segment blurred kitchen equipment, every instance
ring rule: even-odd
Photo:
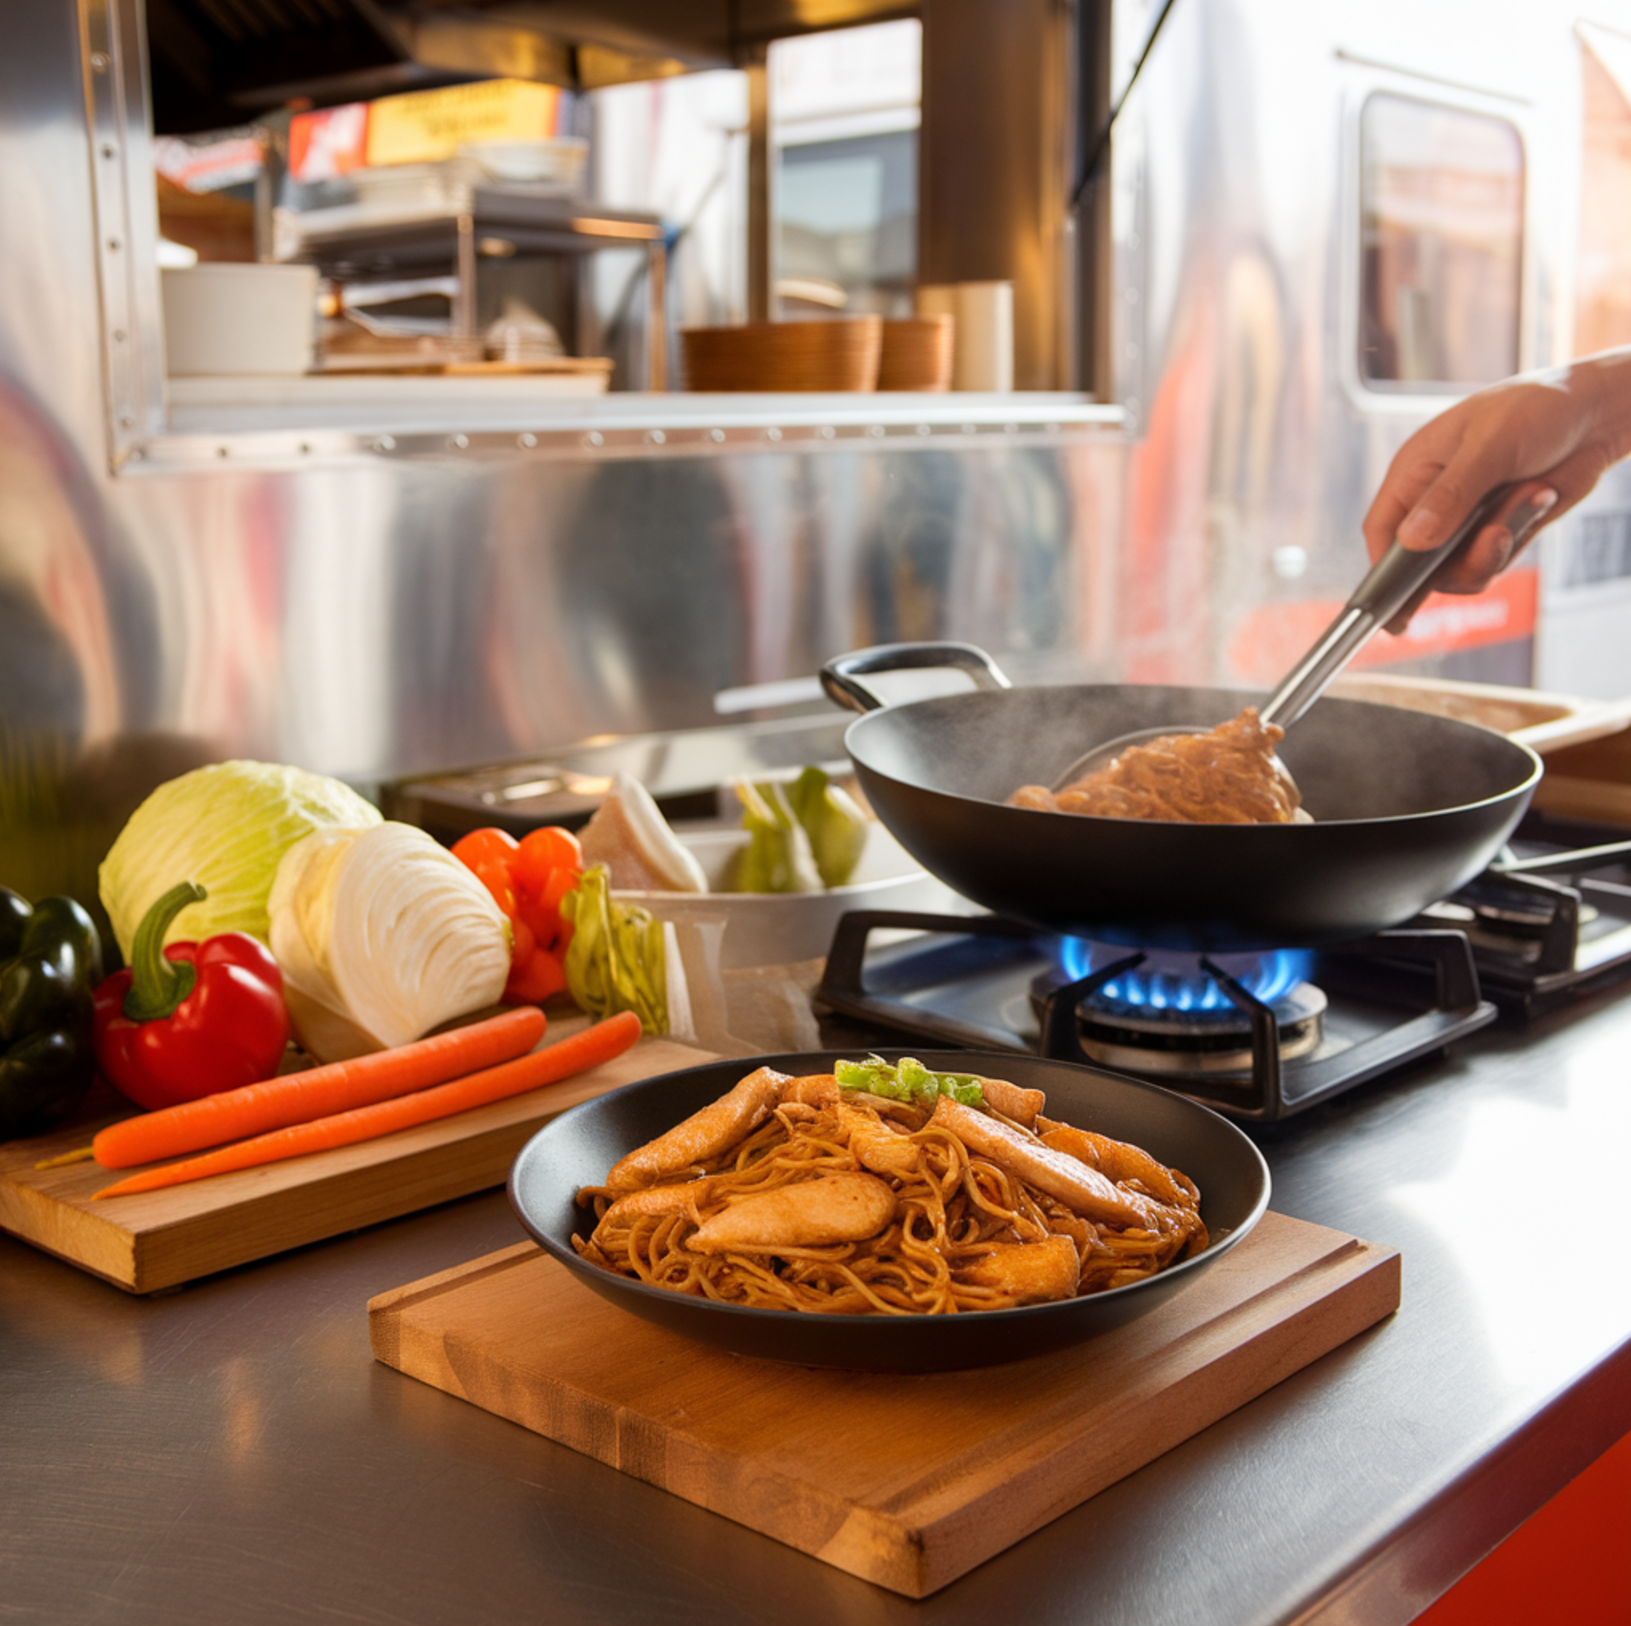
[[[564,195],[577,195],[582,192],[588,153],[588,142],[580,138],[543,138],[523,140],[486,140],[460,145],[459,157],[476,163],[487,178],[497,183],[524,186],[531,190],[547,190]]]
[[[1434,579],[1466,550],[1482,529],[1496,517],[1511,488],[1501,487],[1486,496],[1450,538],[1434,551],[1409,550],[1395,540],[1382,559],[1373,566],[1333,621],[1258,709],[1261,723],[1286,728],[1303,716],[1375,631],[1401,613],[1411,613],[1430,589]],[[1128,732],[1097,744],[1063,768],[1051,783],[1057,791],[1110,762],[1122,750],[1151,739],[1179,733],[1205,733],[1216,724],[1186,724]]]
[[[824,392],[870,392],[877,388],[883,324],[881,317],[873,315],[852,318],[757,322],[734,326],[690,328],[681,330],[686,386],[691,391]]]
[[[512,295],[505,298],[501,314],[488,327],[484,336],[485,355],[489,359],[515,363],[555,359],[564,355],[564,346],[554,326],[535,311],[520,297]]]
[[[1104,819],[1012,807],[1005,800],[1019,785],[1049,781],[1054,762],[1084,729],[1107,736],[1205,715],[1231,716],[1256,697],[1225,691],[1138,685],[1064,685],[1013,689],[987,654],[968,644],[881,645],[830,661],[821,674],[829,698],[866,714],[850,724],[844,739],[869,805],[920,863],[966,898],[1035,926],[1103,942],[1209,951],[1321,946],[1398,925],[1469,880],[1494,858],[1521,816],[1542,773],[1536,753],[1502,735],[1451,719],[1356,701],[1327,700],[1287,740],[1284,753],[1314,824],[1210,825]],[[958,667],[976,682],[976,690],[889,707],[862,676],[909,667]]]
[[[176,376],[210,375],[301,374],[313,363],[318,275],[315,267],[304,265],[213,262],[161,270],[167,372]]]
[[[886,320],[883,324],[877,387],[880,391],[945,391],[951,387],[954,359],[955,318],[949,314]]]

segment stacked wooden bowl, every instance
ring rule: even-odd
[[[945,391],[951,388],[954,350],[954,317],[949,314],[940,314],[884,321],[877,388],[881,391]]]
[[[681,329],[685,385],[691,391],[822,392],[872,391],[877,388],[884,322],[876,315],[863,317],[750,323],[737,326]]]

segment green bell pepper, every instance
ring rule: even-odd
[[[0,1141],[42,1133],[69,1116],[85,1096],[95,1072],[92,1032],[92,995],[102,976],[102,949],[96,929],[85,909],[68,897],[47,897],[32,907],[17,893],[0,887]]]

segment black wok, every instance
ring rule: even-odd
[[[1050,1116],[1141,1146],[1197,1183],[1210,1240],[1207,1250],[1144,1280],[1077,1299],[1006,1310],[940,1315],[822,1315],[734,1306],[653,1287],[607,1271],[578,1257],[570,1238],[593,1228],[593,1211],[576,1207],[576,1191],[601,1178],[617,1159],[725,1093],[758,1064],[796,1076],[828,1070],[849,1051],[766,1056],[707,1064],[631,1084],[573,1108],[540,1129],[515,1160],[508,1187],[514,1211],[535,1239],[592,1290],[631,1313],[687,1337],[744,1355],[814,1366],[869,1371],[926,1372],[976,1367],[1024,1358],[1071,1346],[1142,1315],[1188,1285],[1254,1227],[1268,1206],[1269,1169],[1253,1143],[1234,1125],[1193,1101],[1146,1083],[1064,1061],[966,1051],[915,1052],[932,1069],[981,1072],[1046,1092]]]
[[[1288,825],[1203,825],[1103,819],[1009,807],[1003,801],[1022,783],[1046,784],[1094,741],[1154,725],[1222,722],[1262,696],[1216,689],[1094,685],[1011,688],[983,651],[961,644],[917,644],[862,650],[829,663],[821,677],[830,697],[865,714],[849,726],[844,741],[866,795],[885,826],[926,870],[984,908],[1051,931],[1132,946],[1208,951],[1309,947],[1347,941],[1403,922],[1479,873],[1499,851],[1526,807],[1543,767],[1534,752],[1496,732],[1452,719],[1359,701],[1323,699],[1289,731],[1279,750],[1315,823]],[[982,686],[973,691],[891,706],[859,679],[866,674],[906,668],[960,666]]]

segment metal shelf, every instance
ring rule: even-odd
[[[157,469],[235,462],[265,467],[375,455],[393,459],[489,456],[651,456],[879,447],[901,451],[1118,436],[1127,428],[1124,411],[1072,393],[694,394],[620,393],[581,398],[550,394],[525,378],[467,379],[428,377],[314,378],[172,382],[168,433],[144,444],[137,464]]]
[[[480,259],[539,254],[586,255],[611,248],[644,249],[647,259],[649,389],[666,387],[666,318],[667,232],[658,216],[603,208],[572,197],[513,189],[460,185],[446,188],[446,206],[390,208],[362,202],[280,218],[276,257],[315,265],[326,276],[345,284],[380,278],[405,279],[450,269],[456,281],[450,330],[454,338],[476,337],[476,272]]]

